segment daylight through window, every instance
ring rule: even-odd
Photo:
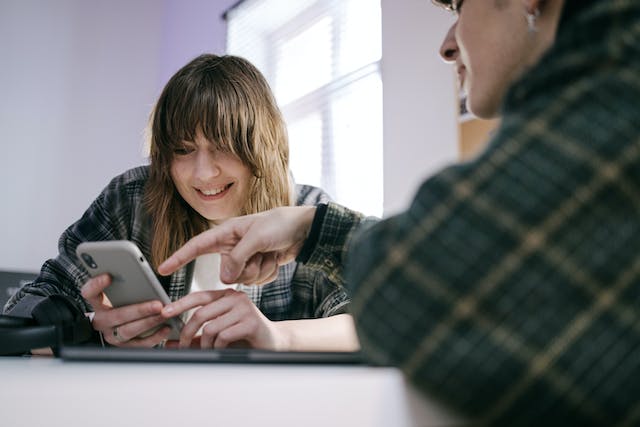
[[[228,27],[227,51],[231,54],[242,56],[253,62],[267,77],[288,125],[290,144],[291,169],[296,182],[322,187],[339,203],[367,214],[381,216],[383,203],[382,158],[382,86],[380,72],[381,48],[380,0],[244,0],[227,13]]]

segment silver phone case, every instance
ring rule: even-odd
[[[169,298],[140,250],[133,242],[125,240],[117,240],[113,241],[81,242],[76,249],[76,254],[89,273],[93,277],[103,273],[109,273],[113,282],[104,291],[114,307],[119,307],[154,300],[159,300],[165,305],[171,302]],[[172,329],[169,337],[172,341],[179,339],[180,331],[183,325],[181,318],[175,317],[166,322]],[[93,260],[93,264],[88,260],[87,255]]]

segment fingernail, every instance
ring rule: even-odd
[[[168,305],[163,308],[162,313],[165,315],[172,315],[175,311],[174,307],[170,306],[172,305]]]
[[[158,272],[161,274],[163,274],[164,268],[165,270],[166,261],[165,261],[159,265],[158,268]]]

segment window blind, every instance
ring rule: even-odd
[[[269,82],[288,125],[290,148],[290,166],[296,182],[322,187],[339,203],[371,215],[382,216],[382,85],[380,73],[381,49],[380,0],[245,0],[227,12],[227,52],[247,58],[261,70]]]

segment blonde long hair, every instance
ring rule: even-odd
[[[208,221],[181,198],[171,178],[170,171],[175,149],[184,141],[194,141],[198,129],[216,149],[233,153],[249,168],[253,175],[241,215],[256,213],[276,207],[292,204],[293,193],[288,171],[289,154],[286,127],[269,86],[262,74],[248,61],[240,57],[203,54],[194,59],[178,71],[165,86],[151,115],[150,126],[150,175],[145,190],[144,204],[151,217],[152,225],[151,263],[156,267],[189,239],[209,227]]]

